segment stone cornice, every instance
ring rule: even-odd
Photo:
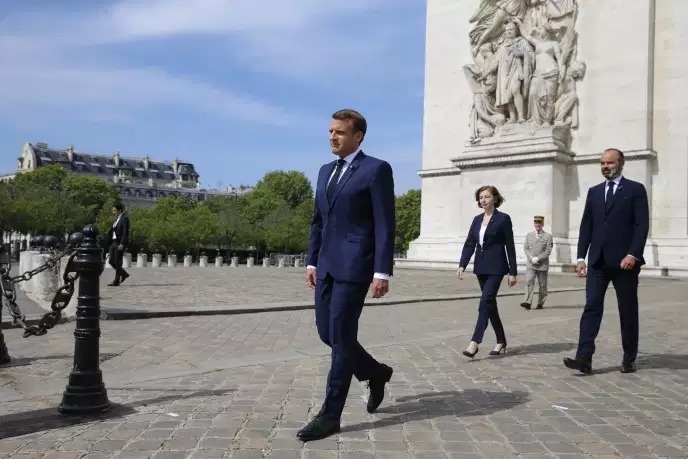
[[[624,151],[624,157],[626,162],[631,161],[656,159],[657,154],[654,150],[646,149],[644,150],[636,150]],[[600,160],[601,153],[591,153],[589,154],[578,154],[573,156],[573,162],[579,164],[594,163],[598,163]]]

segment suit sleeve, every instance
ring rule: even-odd
[[[633,233],[629,254],[638,259],[642,258],[649,230],[649,207],[646,189],[643,184],[639,184],[637,194],[634,198],[633,209],[633,218],[634,222]]]
[[[545,250],[542,256],[542,258],[547,258],[550,256],[553,249],[553,236],[550,235],[547,239],[546,246]]]
[[[475,219],[471,225],[463,247],[459,263],[459,267],[466,269],[469,262],[475,251],[477,243],[473,230]]]
[[[311,222],[311,227],[309,239],[309,245],[307,257],[307,265],[310,266],[317,267],[318,255],[320,250],[322,238],[322,216],[320,211],[319,198],[318,199],[319,194],[316,189],[313,214]],[[319,178],[317,183],[320,183]]]
[[[130,228],[130,221],[128,216],[124,216],[122,220],[122,238],[120,242],[121,245],[127,246],[129,242]]]
[[[592,189],[589,189],[587,195],[583,213],[579,229],[579,237],[577,251],[577,259],[585,259],[591,242],[593,225],[592,212],[592,204],[591,199],[592,193]]]
[[[517,269],[516,252],[514,239],[512,222],[510,217],[506,214],[506,220],[504,229],[505,235],[505,239],[506,251],[509,267],[509,274],[513,276],[517,276]]]
[[[371,183],[372,210],[373,214],[375,252],[374,257],[374,273],[393,275],[394,248],[396,229],[395,200],[393,171],[389,163],[383,161],[374,173]]]

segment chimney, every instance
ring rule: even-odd
[[[173,163],[173,170],[176,175],[178,172],[178,170],[179,162],[177,157],[175,157]]]
[[[66,151],[70,162],[73,162],[74,160],[74,149],[73,145],[69,145]]]
[[[116,167],[119,167],[120,165],[120,155],[119,151],[115,151],[113,155],[114,162]]]
[[[147,171],[149,170],[150,163],[150,159],[148,155],[146,155],[145,157],[144,155],[143,162],[144,166],[144,170]]]

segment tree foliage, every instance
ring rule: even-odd
[[[188,250],[256,250],[264,252],[300,253],[307,250],[314,201],[312,184],[303,173],[295,171],[274,171],[266,174],[249,194],[235,197],[215,196],[199,202],[187,197],[179,196],[160,199],[154,208],[129,210],[131,226],[130,243],[132,253],[139,250],[183,253]],[[10,183],[0,183],[0,230],[37,234],[52,234],[60,236],[80,229],[95,221],[102,237],[115,220],[110,209],[120,198],[116,189],[100,179],[71,174],[56,165],[17,175]],[[409,242],[418,236],[420,213],[420,191],[414,189],[396,199],[397,224],[397,251],[406,251]]]
[[[421,190],[410,190],[402,195],[397,197],[395,202],[396,212],[396,231],[395,252],[404,252],[408,250],[410,242],[418,238],[420,231]]]

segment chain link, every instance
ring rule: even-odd
[[[31,336],[41,336],[58,324],[61,318],[61,314],[71,300],[75,289],[75,283],[79,276],[74,260],[76,256],[75,247],[70,247],[51,257],[41,266],[18,276],[13,277],[9,276],[10,267],[0,267],[0,292],[2,296],[2,303],[6,306],[12,317],[14,324],[19,324],[24,330],[24,338]],[[66,254],[70,254],[62,277],[63,285],[58,288],[51,302],[51,311],[46,313],[35,325],[25,324],[26,317],[16,303],[16,290],[14,284],[29,280],[39,273],[56,266],[58,261]]]

